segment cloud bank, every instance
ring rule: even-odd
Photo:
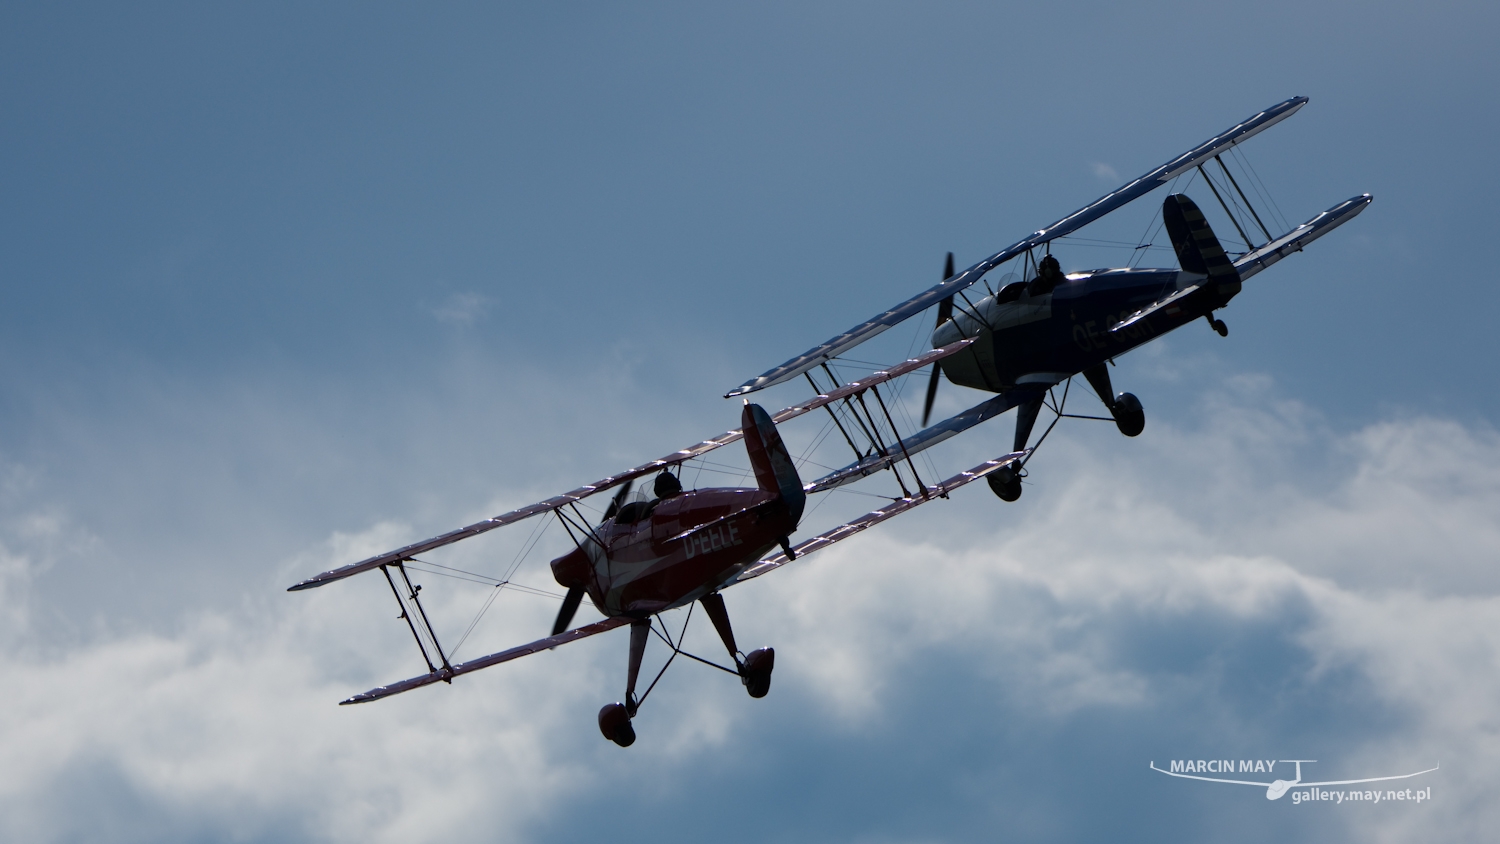
[[[767,701],[749,701],[733,681],[693,667],[673,667],[639,720],[640,743],[624,752],[597,737],[592,713],[623,686],[624,638],[601,637],[434,689],[359,708],[333,706],[346,695],[420,670],[377,580],[286,596],[275,582],[234,602],[184,607],[163,625],[105,618],[62,640],[47,634],[30,583],[58,557],[104,553],[100,539],[70,529],[66,505],[13,507],[0,548],[7,717],[0,726],[0,827],[9,840],[556,840],[638,824],[663,840],[695,837],[710,823],[728,840],[960,840],[996,827],[1057,841],[1151,819],[1133,837],[1217,831],[1224,816],[1247,819],[1230,841],[1277,829],[1349,840],[1470,839],[1497,820],[1486,799],[1500,770],[1493,701],[1500,692],[1500,605],[1492,563],[1500,543],[1500,438],[1494,431],[1429,417],[1390,418],[1355,430],[1335,430],[1262,378],[1241,377],[1204,399],[1190,427],[1157,420],[1140,441],[1124,442],[1106,426],[1068,428],[1035,463],[1030,491],[1016,506],[998,503],[981,486],[726,595],[742,641],[778,648],[777,684]],[[1431,805],[1292,808],[1254,793],[1159,777],[1148,760],[1219,758],[1317,758],[1319,778],[1374,776],[1441,765]],[[378,521],[357,534],[334,534],[278,564],[279,573],[315,571],[409,539],[412,528]],[[554,611],[548,600],[509,595],[486,620],[484,647],[534,638]],[[723,828],[722,792],[747,800],[759,789],[779,810]],[[433,605],[445,617],[467,617],[478,597],[460,592]],[[718,644],[700,625],[688,642],[712,657]],[[688,822],[656,827],[657,811]],[[11,467],[12,490],[24,487],[24,470]]]

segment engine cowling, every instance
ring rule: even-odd
[[[556,582],[566,588],[587,588],[589,579],[590,565],[588,557],[581,548],[576,548],[567,554],[551,561],[550,565]]]

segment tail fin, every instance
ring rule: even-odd
[[[1220,308],[1242,289],[1240,277],[1198,206],[1185,195],[1175,194],[1167,197],[1163,206],[1163,219],[1183,271],[1208,276],[1209,283],[1217,288]]]
[[[788,452],[770,416],[758,405],[746,402],[742,415],[742,428],[749,458],[760,489],[779,493],[791,511],[794,518],[800,521],[806,498],[802,483]]]

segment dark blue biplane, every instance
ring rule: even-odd
[[[965,350],[933,365],[923,416],[927,425],[941,373],[954,383],[999,395],[958,415],[890,444],[873,445],[853,464],[809,484],[809,492],[823,491],[910,461],[910,456],[1013,408],[1018,409],[1013,452],[1026,452],[1040,410],[1047,405],[1062,419],[1062,403],[1048,404],[1053,388],[1081,374],[1102,399],[1122,434],[1136,437],[1144,428],[1144,410],[1134,394],[1114,394],[1106,366],[1122,353],[1200,318],[1223,336],[1228,327],[1213,314],[1240,292],[1242,282],[1358,215],[1373,199],[1368,193],[1345,200],[1278,237],[1273,237],[1221,157],[1240,143],[1292,115],[1309,101],[1297,96],[1260,113],[1109,194],[955,275],[950,252],[943,282],[731,391],[725,397],[741,395],[805,376],[820,393],[828,390],[812,379],[812,370],[820,369],[838,385],[830,362],[890,328],[937,305],[937,325],[931,340],[935,348],[970,337],[977,340]],[[1245,251],[1227,253],[1197,204],[1180,192],[1166,197],[1161,218],[1179,262],[1178,269],[1110,268],[1065,274],[1051,252],[1052,242],[1183,176],[1198,175],[1236,228]],[[993,491],[1006,501],[1020,497],[1025,459],[987,476]],[[1014,260],[1020,264],[992,287],[986,274]],[[987,295],[971,298],[964,292],[983,281]],[[1252,222],[1264,238],[1260,245],[1246,230]],[[1217,164],[1217,175],[1204,169]]]

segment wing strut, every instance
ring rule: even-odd
[[[1246,252],[1254,249],[1255,245],[1246,234],[1238,219],[1220,194],[1217,187],[1200,164],[1197,168],[1198,172],[1202,175],[1206,183],[1236,229],[1245,245]],[[1229,171],[1225,170],[1226,176]],[[1222,169],[1222,162],[1219,163]]]
[[[890,427],[905,460],[913,475],[915,484],[924,499],[928,498],[927,488],[921,480],[914,463],[896,426],[877,388],[872,386],[871,391],[875,396]]]
[[[828,413],[833,422],[845,439],[848,444],[854,452],[856,460],[861,459],[864,455],[854,443],[851,437],[830,405],[824,405],[824,408]],[[810,373],[803,373],[815,392],[821,392],[816,383],[812,378]],[[837,386],[836,380],[834,385]]]
[[[1219,155],[1215,155],[1214,159],[1237,192],[1257,224],[1260,228],[1268,242],[1273,238],[1241,188]],[[1252,248],[1254,244],[1249,244]]]
[[[418,644],[430,672],[436,672],[452,677],[452,668],[438,641],[419,599],[420,585],[413,586],[402,563],[396,563],[395,568],[400,572],[405,588],[405,598],[391,575],[389,565],[379,566],[389,584],[401,610],[400,618],[405,620]],[[442,672],[438,670],[429,651],[429,643],[442,667]]]
[[[615,616],[504,651],[464,662],[447,670],[435,670],[423,675],[370,690],[342,701],[340,705],[345,705],[368,702],[439,682],[450,682],[455,677],[584,638],[629,624],[633,619],[623,616]]]
[[[855,396],[868,419],[869,418],[871,429],[878,438],[878,427],[861,393]],[[879,438],[876,442],[882,457],[890,457],[890,451],[884,446],[883,438]],[[894,473],[902,490],[904,496],[909,498],[910,494],[899,472],[893,472]],[[899,442],[899,435],[896,436]]]

